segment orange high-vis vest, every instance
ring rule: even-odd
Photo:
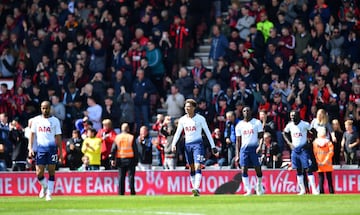
[[[334,152],[334,147],[331,141],[325,138],[316,138],[313,143],[313,150],[318,166],[318,172],[329,172],[333,171],[332,159]]]
[[[134,136],[130,134],[125,133],[121,133],[115,140],[116,140],[117,149],[116,158],[134,158],[133,144],[134,140]]]

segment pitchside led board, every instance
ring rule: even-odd
[[[117,195],[118,179],[118,171],[90,171],[88,172],[57,172],[55,191],[55,195]],[[191,184],[188,171],[136,171],[135,185],[137,195],[188,195],[191,191]],[[223,194],[243,194],[244,192],[241,180],[241,173],[237,170],[224,170],[220,171],[214,170],[204,170],[200,190],[202,195]],[[7,172],[5,173],[0,173],[0,196],[37,196],[40,190],[40,187],[35,176],[34,172],[22,172],[12,173]],[[299,191],[296,185],[296,172],[288,170],[263,170],[263,184],[266,194],[295,194]],[[342,169],[333,171],[333,178],[335,193],[360,193],[360,170],[356,169]],[[256,181],[256,177],[252,171],[249,176],[252,187],[255,187]],[[328,191],[325,182],[325,192],[328,193]],[[317,173],[316,173],[316,179],[318,183]],[[126,192],[130,193],[128,187]]]

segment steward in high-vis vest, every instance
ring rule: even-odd
[[[135,195],[135,183],[134,179],[135,175],[135,170],[138,160],[137,156],[138,156],[137,148],[135,144],[135,140],[134,135],[129,133],[129,126],[126,122],[121,125],[121,133],[116,136],[112,147],[110,161],[111,159],[111,165],[119,169],[119,184],[118,191],[119,195],[125,195],[125,181],[126,173],[128,173],[130,190],[131,191],[131,195]]]

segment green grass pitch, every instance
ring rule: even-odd
[[[127,214],[166,215],[213,215],[257,214],[270,215],[274,214],[279,215],[283,214],[306,215],[355,214],[360,214],[360,195],[338,195],[322,195],[318,196],[306,195],[302,196],[292,195],[276,195],[252,196],[246,197],[239,195],[204,195],[200,197],[182,196],[169,195],[167,196],[66,196],[53,196],[52,201],[47,202],[43,199],[35,197],[0,197],[0,214],[18,215],[64,215],[68,214],[79,215],[96,215],[119,214],[123,215]]]

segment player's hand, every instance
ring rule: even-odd
[[[28,156],[29,158],[33,158],[34,156],[34,151],[31,149],[29,149]]]
[[[175,154],[176,150],[176,146],[172,146],[172,152],[174,152]]]
[[[109,161],[111,162],[111,166],[115,167],[116,165],[116,161],[114,160]]]
[[[218,152],[217,148],[212,148],[212,152],[214,156],[218,157],[219,156],[219,152]]]

